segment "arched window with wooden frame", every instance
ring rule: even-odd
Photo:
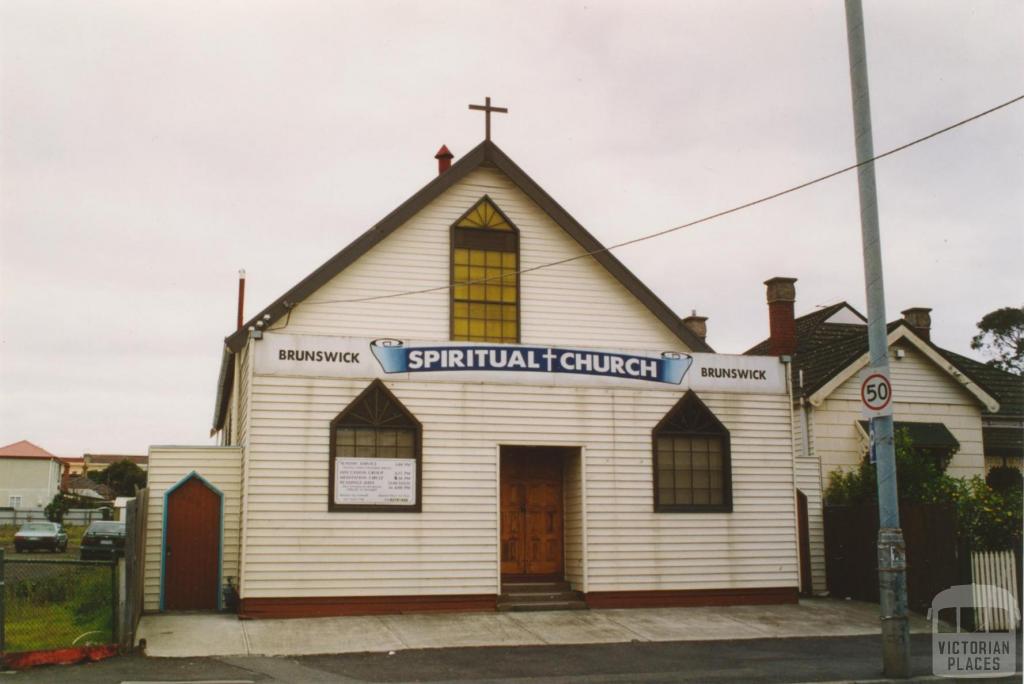
[[[330,423],[331,452],[329,466],[328,511],[392,511],[421,512],[422,426],[414,416],[380,380],[375,380]]]
[[[519,297],[519,230],[486,194],[453,224],[451,230],[451,315],[450,336],[452,340],[510,343],[518,343],[520,334]]]
[[[728,430],[691,389],[675,405],[662,419],[652,431],[654,506],[655,512],[732,512],[730,435]]]

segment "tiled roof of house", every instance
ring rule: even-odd
[[[11,458],[54,459],[59,460],[57,456],[26,440],[22,440],[0,448],[0,457]]]
[[[797,345],[793,356],[792,377],[796,395],[809,396],[868,351],[868,343],[866,319],[845,301],[794,319]],[[1000,402],[999,416],[1024,414],[1024,383],[1016,376],[941,348],[926,340],[930,347]],[[864,320],[865,324],[831,323],[826,321],[845,307]],[[763,340],[749,350],[745,354],[768,354],[768,340]],[[886,331],[891,332],[901,325],[909,325],[901,319],[889,323]]]

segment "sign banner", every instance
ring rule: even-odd
[[[638,351],[486,343],[417,341],[264,333],[262,340],[253,340],[253,365],[255,374],[331,378],[378,378],[414,381],[542,385],[580,387],[625,387],[670,390],[674,389],[762,394],[785,394],[787,367],[775,357],[693,353],[672,350]]]
[[[485,346],[454,345],[436,346],[405,346],[400,340],[383,339],[370,342],[370,349],[386,374],[438,371],[508,371],[594,375],[658,382],[678,385],[692,364],[692,356],[677,352],[662,352],[660,358],[656,357],[598,351],[505,345]]]

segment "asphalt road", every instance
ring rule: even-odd
[[[781,639],[707,642],[657,642],[563,646],[496,647],[398,651],[394,653],[332,655],[285,658],[251,657],[184,659],[149,658],[134,656],[75,666],[39,668],[25,672],[0,674],[0,682],[81,684],[133,682],[301,683],[342,682],[489,682],[493,683],[540,682],[559,684],[645,682],[775,683],[788,682],[865,681],[881,679],[880,641],[878,636],[856,637]],[[912,636],[913,675],[931,680],[931,635]],[[1005,679],[983,681],[1021,681],[1019,674]],[[1018,642],[1017,671],[1021,670],[1020,646]]]

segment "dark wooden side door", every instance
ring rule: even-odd
[[[563,487],[561,454],[554,450],[531,449],[521,450],[503,450],[501,462],[501,539],[502,575],[507,578],[526,577],[559,576],[563,575]]]
[[[797,490],[798,536],[799,544],[800,580],[800,593],[809,597],[813,592],[811,569],[808,511],[808,503],[806,495],[802,491]]]
[[[192,477],[172,492],[167,498],[164,583],[164,609],[169,610],[216,610],[217,604],[221,511],[221,497],[197,477]]]

